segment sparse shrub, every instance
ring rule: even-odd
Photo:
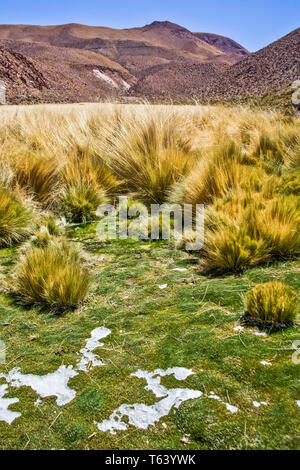
[[[22,258],[16,270],[15,287],[15,293],[21,303],[25,305],[34,305],[45,306],[58,313],[75,307],[84,300],[88,292],[90,281],[88,273],[83,265],[78,252],[65,241],[55,241],[44,247],[33,247],[29,248]]]
[[[258,285],[250,291],[248,293],[245,298],[246,316],[259,321],[263,323],[282,324],[288,325],[292,323],[296,316],[297,302],[297,296],[295,290],[291,287],[281,282],[275,281],[270,282]]]
[[[99,206],[107,201],[104,191],[100,191],[92,185],[79,184],[75,185],[67,186],[62,193],[59,205],[59,212],[66,217],[67,221],[78,223],[96,219],[96,211]]]
[[[12,192],[0,186],[0,247],[7,246],[20,242],[29,235],[29,229],[32,216],[29,210],[24,207],[15,197]]]

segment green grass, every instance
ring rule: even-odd
[[[9,389],[8,397],[17,397],[21,400],[9,408],[23,414],[10,425],[0,421],[1,449],[253,449],[295,449],[300,447],[299,424],[300,409],[295,402],[300,399],[299,366],[292,363],[292,342],[300,339],[299,325],[266,337],[254,336],[252,327],[234,331],[244,310],[243,295],[258,283],[279,280],[300,289],[299,262],[278,263],[249,270],[238,276],[204,277],[193,256],[170,247],[167,242],[116,241],[98,244],[95,237],[95,224],[69,228],[68,236],[83,245],[98,262],[89,299],[85,307],[61,317],[16,305],[6,292],[0,293],[0,326],[0,338],[7,344],[7,360],[0,370],[6,373],[14,367],[20,367],[22,373],[44,374],[55,371],[60,365],[75,365],[78,358],[76,354],[84,345],[92,330],[100,325],[110,328],[113,333],[103,340],[104,346],[96,351],[105,364],[70,380],[69,386],[77,392],[75,399],[64,407],[58,407],[54,397],[44,399],[39,407],[33,406],[38,396],[31,388]],[[154,426],[144,431],[131,426],[115,435],[99,432],[93,422],[101,422],[123,403],[155,403],[158,399],[144,389],[146,382],[129,375],[139,369],[151,371],[158,367],[164,369],[175,366],[190,368],[196,373],[180,383],[172,377],[162,377],[162,383],[169,388],[189,388],[203,391],[205,396],[185,403]],[[16,256],[14,249],[0,250],[0,280],[11,268]],[[231,414],[218,402],[204,397],[213,390],[223,400],[239,407],[239,413]],[[267,401],[270,405],[253,408],[254,401]],[[190,444],[183,444],[181,440],[185,434],[190,434]],[[272,367],[261,365],[262,360],[271,361]],[[172,271],[176,267],[187,268],[185,272]],[[165,290],[159,290],[158,284],[169,284]]]

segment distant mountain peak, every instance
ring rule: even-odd
[[[155,21],[150,24],[149,24],[144,27],[148,29],[157,28],[161,28],[176,29],[180,29],[188,31],[187,30],[187,29],[179,25],[166,20],[164,21]]]

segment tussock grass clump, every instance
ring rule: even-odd
[[[215,149],[212,155],[203,156],[196,168],[192,170],[190,174],[181,182],[174,186],[170,196],[170,201],[182,204],[191,204],[194,206],[198,204],[210,203],[215,198],[223,196],[232,188],[237,187],[239,176],[239,170],[238,159],[239,151],[233,142]]]
[[[296,316],[297,305],[298,301],[295,290],[291,287],[281,282],[275,281],[270,282],[258,285],[250,291],[248,293],[245,298],[245,305],[246,311],[245,316],[245,320],[249,322],[251,320],[258,320],[258,323],[269,325],[286,326],[292,324]]]
[[[120,185],[120,181],[116,177],[100,155],[88,146],[81,146],[77,143],[68,153],[65,163],[61,172],[62,183],[66,186],[71,186],[79,184],[92,186],[100,191],[105,191],[109,195],[114,195],[117,191]]]
[[[18,156],[13,164],[16,182],[20,187],[25,189],[33,199],[39,203],[45,208],[51,207],[57,198],[59,187],[59,174],[57,161],[53,158],[45,157],[43,154],[39,155],[34,153],[32,154],[29,153],[22,156]]]
[[[86,298],[90,283],[90,278],[88,273],[83,265],[78,252],[65,241],[55,241],[44,247],[33,247],[29,248],[22,258],[16,270],[15,281],[15,293],[20,302],[25,305],[35,305],[47,307],[58,313],[68,309],[75,308]]]
[[[110,159],[109,162],[114,172],[124,184],[124,191],[128,192],[134,197],[146,203],[165,203],[167,193],[171,186],[189,171],[195,163],[195,154],[192,152],[188,130],[184,134],[183,123],[174,115],[163,114],[153,117],[151,111],[149,114],[138,119],[132,119],[128,122],[119,123],[112,137],[108,136],[106,152]]]
[[[284,163],[283,151],[280,140],[272,135],[270,135],[266,132],[262,132],[260,136],[259,141],[255,150],[254,151],[253,155],[264,160],[273,162],[278,165],[280,165]]]
[[[100,191],[92,185],[79,184],[75,185],[67,186],[62,193],[58,210],[68,221],[78,223],[96,219],[96,212],[99,206],[107,202],[107,199],[104,191]]]
[[[251,165],[245,155],[242,155],[240,148],[234,143],[230,141],[225,142],[217,146],[211,152],[203,157],[198,164],[187,176],[187,177],[173,187],[169,199],[172,202],[182,204],[192,204],[194,208],[198,204],[210,204],[217,198],[225,197],[230,191],[234,191],[238,189],[251,189],[255,191],[261,190],[265,172],[260,168],[252,164],[253,158],[250,159]]]
[[[14,243],[18,243],[28,236],[30,229],[30,225],[32,216],[31,212],[22,205],[15,197],[10,190],[0,187],[0,247],[10,246]]]
[[[56,236],[59,236],[61,233],[61,228],[58,221],[55,216],[54,216],[50,214],[43,217],[42,218],[40,222],[40,229],[46,228],[50,235]]]
[[[230,225],[223,227],[215,232],[211,232],[207,235],[204,258],[202,262],[206,270],[218,273],[231,272],[239,272],[249,267],[264,263],[270,259],[268,250],[264,240],[252,238],[244,227],[236,227],[232,222]]]
[[[282,176],[281,184],[280,185],[277,189],[277,191],[288,195],[292,194],[298,196],[300,196],[300,169],[298,168],[293,170],[289,171]]]
[[[299,199],[295,196],[282,197],[282,196],[267,204],[265,210],[258,214],[254,222],[254,226],[256,223],[256,228],[258,236],[265,240],[267,246],[273,259],[279,259],[284,260],[300,254],[300,204]]]
[[[235,193],[226,199],[222,198],[215,201],[214,205],[207,210],[206,217],[206,228],[205,245],[201,262],[206,270],[219,273],[231,271],[237,272],[253,266],[275,260],[284,260],[296,257],[300,252],[300,226],[299,203],[296,197],[279,197],[274,200],[266,200],[261,193],[242,192]]]

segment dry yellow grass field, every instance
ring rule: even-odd
[[[199,260],[205,269],[217,272],[240,271],[248,267],[278,259],[287,259],[299,255],[299,199],[300,123],[296,119],[265,110],[252,110],[243,106],[227,107],[222,105],[210,106],[121,105],[106,104],[49,105],[1,107],[0,149],[1,185],[37,217],[47,211],[66,218],[70,222],[78,223],[95,219],[98,206],[103,203],[115,201],[116,196],[122,194],[146,204],[172,202],[179,204],[206,204],[206,243]],[[2,230],[8,240],[18,239],[18,233],[8,236],[4,226]]]

